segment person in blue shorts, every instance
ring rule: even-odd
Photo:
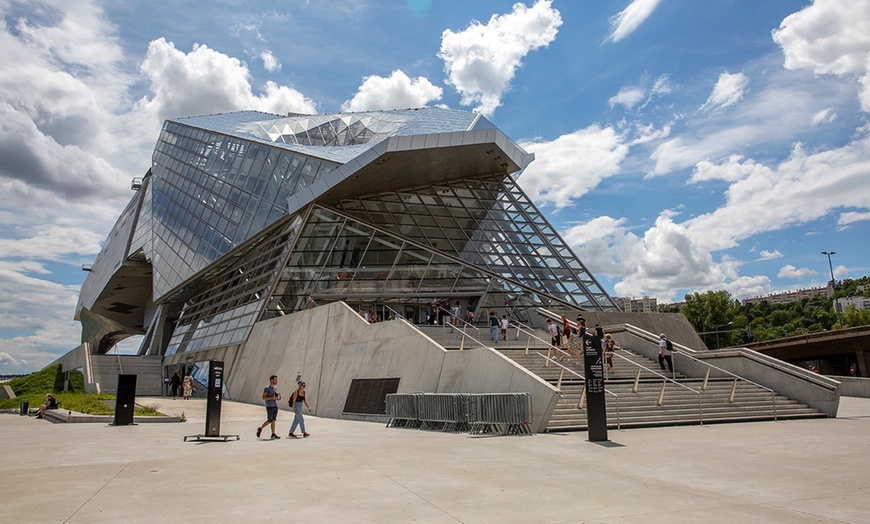
[[[267,420],[257,429],[256,434],[257,438],[260,438],[261,432],[267,425],[271,425],[271,440],[280,439],[276,432],[276,423],[278,412],[278,406],[277,402],[282,398],[276,388],[278,381],[277,375],[272,375],[268,386],[264,388],[262,397],[265,402],[267,416]]]

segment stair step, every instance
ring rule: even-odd
[[[734,382],[734,377],[709,378],[704,391],[699,391],[706,381],[702,378],[688,377],[681,374],[660,373],[658,362],[622,349],[614,361],[616,370],[605,377],[606,401],[609,427],[616,428],[616,394],[619,398],[619,421],[621,427],[643,427],[694,424],[698,423],[699,398],[704,423],[771,420],[777,419],[823,417],[827,415],[782,395],[776,394],[745,381]],[[548,423],[547,431],[586,430],[586,411],[576,409],[584,387],[583,366],[567,360],[561,363],[567,370],[553,363],[547,366],[540,354],[526,353],[525,349],[498,348],[506,357],[555,386],[561,373],[560,397]],[[664,375],[674,379],[666,383],[662,406],[658,405]],[[638,392],[632,391],[637,380]],[[734,401],[729,403],[733,389]]]

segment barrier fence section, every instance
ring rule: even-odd
[[[390,418],[387,427],[421,428],[421,421],[419,418],[418,397],[422,397],[423,393],[413,393],[409,394],[388,394],[386,397],[386,413]]]
[[[486,434],[511,435],[529,435],[533,434],[530,427],[531,409],[531,395],[527,393],[503,393],[499,394],[473,395],[470,415],[471,423],[471,434],[475,435]]]
[[[418,398],[419,416],[421,423],[420,429],[426,429],[456,432],[464,432],[469,430],[468,413],[469,394],[424,394]]]
[[[455,394],[412,393],[408,394],[388,394],[386,398],[386,411],[390,419],[386,427],[398,427],[459,432],[469,432],[474,435],[533,435],[530,425],[531,413],[531,395],[527,393]]]

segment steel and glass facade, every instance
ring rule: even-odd
[[[169,355],[243,344],[257,321],[300,311],[309,295],[320,303],[341,300],[361,309],[397,312],[415,321],[432,301],[475,305],[479,311],[498,310],[524,321],[530,309],[538,306],[618,311],[617,306],[516,183],[516,178],[533,158],[481,116],[462,111],[427,108],[332,115],[274,115],[250,111],[166,121],[154,152],[149,172],[108,238],[83,287],[76,317],[83,321],[83,341],[103,352],[126,335],[145,334],[141,353]]]

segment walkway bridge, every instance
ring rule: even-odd
[[[748,344],[745,347],[775,358],[798,365],[810,362],[819,364],[823,374],[848,375],[850,363],[857,363],[859,376],[870,377],[870,330],[870,326],[858,327],[807,334]]]

